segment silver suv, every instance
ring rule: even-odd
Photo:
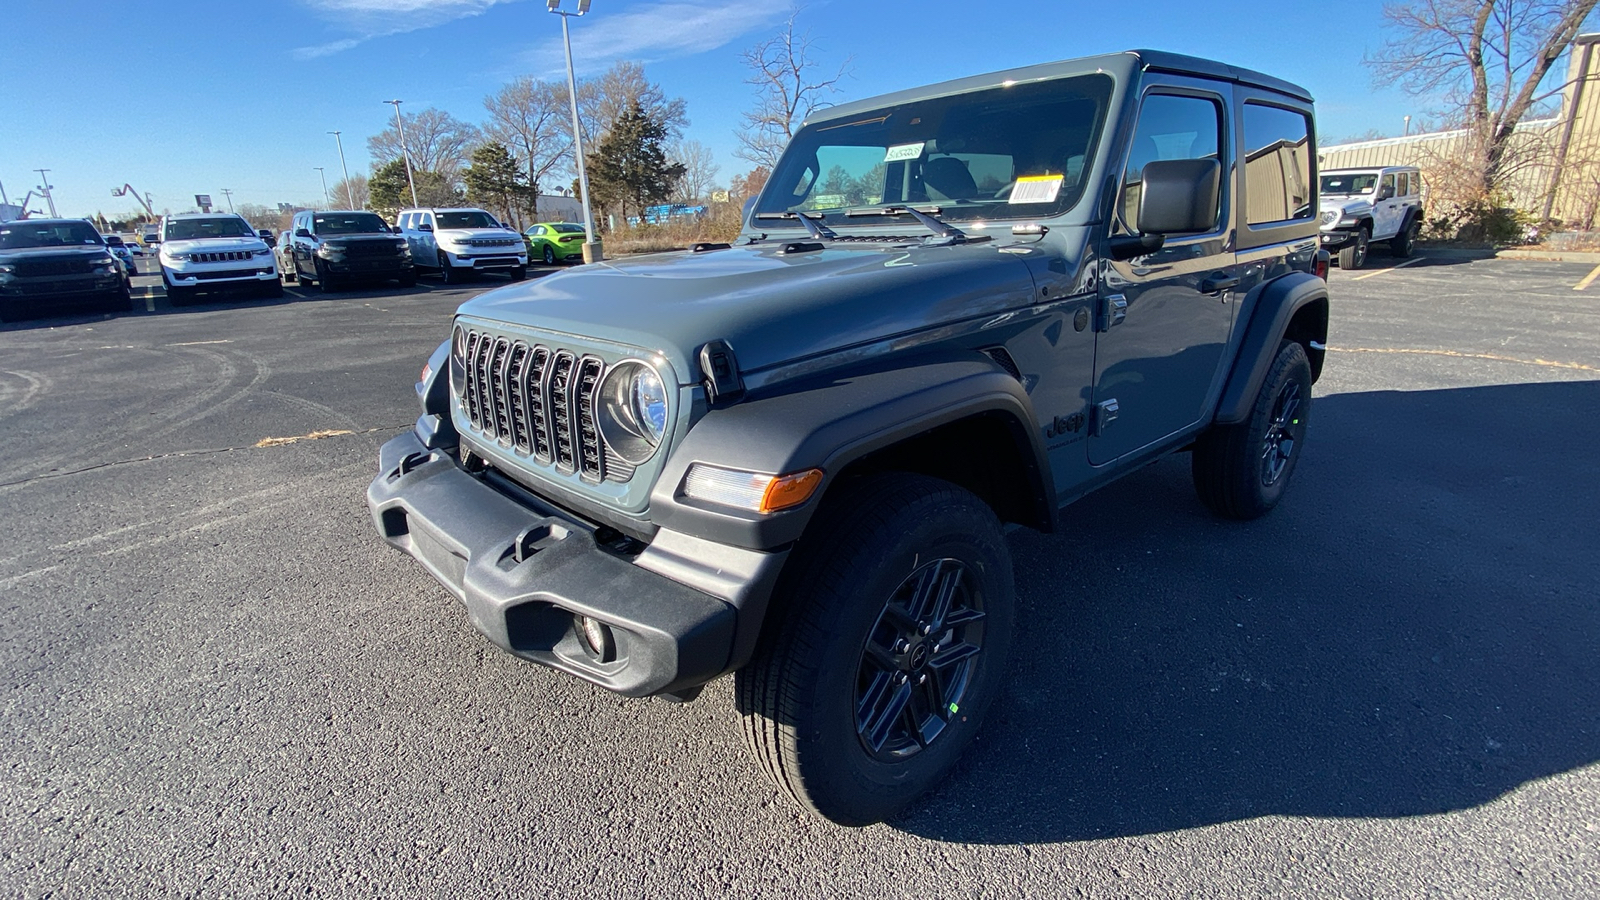
[[[1423,221],[1420,170],[1409,166],[1386,167],[1337,169],[1322,172],[1320,178],[1320,217],[1322,246],[1336,257],[1342,269],[1359,269],[1365,264],[1372,242],[1387,241],[1392,255],[1403,258],[1411,256]]]
[[[487,271],[503,272],[516,282],[525,278],[528,259],[527,248],[520,234],[502,225],[487,211],[474,208],[402,209],[396,221],[409,246],[416,267],[438,268],[447,283],[456,283],[475,273]]]

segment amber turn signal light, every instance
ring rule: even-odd
[[[774,478],[766,488],[758,512],[769,513],[797,506],[807,501],[824,479],[822,470],[814,468],[801,472]]]

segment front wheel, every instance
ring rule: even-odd
[[[1362,268],[1367,260],[1370,236],[1368,229],[1364,227],[1357,230],[1351,242],[1339,251],[1339,264],[1342,269],[1351,270]]]
[[[448,256],[441,250],[438,255],[438,263],[443,280],[447,284],[457,284],[465,281],[465,274],[452,265]]]
[[[315,280],[319,289],[322,293],[329,293],[336,290],[336,286],[325,265],[319,260],[314,263],[314,267],[316,274]]]
[[[848,492],[819,511],[791,557],[774,598],[773,621],[754,660],[736,674],[736,696],[750,748],[781,790],[809,810],[842,825],[866,825],[892,816],[943,779],[977,733],[984,712],[1000,691],[1012,633],[1014,600],[1011,561],[998,519],[980,499],[953,484],[919,475],[888,474],[833,488]]]
[[[522,281],[526,279],[526,266],[517,266],[510,269],[508,273],[511,281]]]
[[[1214,513],[1229,518],[1245,520],[1263,516],[1280,502],[1303,448],[1311,406],[1312,373],[1304,348],[1296,342],[1284,340],[1269,369],[1248,418],[1242,423],[1215,426],[1199,438],[1192,451],[1192,478],[1199,497]]]

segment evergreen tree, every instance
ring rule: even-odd
[[[518,161],[502,143],[489,142],[474,150],[471,157],[471,165],[464,171],[468,200],[495,213],[504,220],[522,220],[524,216],[532,214],[535,197],[534,190],[526,183]]]
[[[375,211],[392,217],[399,210],[413,205],[404,159],[396,159],[377,167],[368,181],[369,205]],[[447,207],[461,205],[464,201],[461,191],[452,180],[439,173],[415,168],[412,174],[416,185],[418,206],[427,207]]]
[[[602,206],[617,205],[625,220],[631,210],[635,214],[642,213],[645,207],[666,202],[685,172],[684,165],[670,160],[663,145],[670,129],[635,101],[629,103],[588,161],[591,195]]]

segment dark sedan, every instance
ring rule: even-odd
[[[0,224],[0,321],[24,316],[88,309],[124,311],[131,308],[130,281],[122,263],[116,259],[94,226],[86,220],[58,219],[29,219]]]

